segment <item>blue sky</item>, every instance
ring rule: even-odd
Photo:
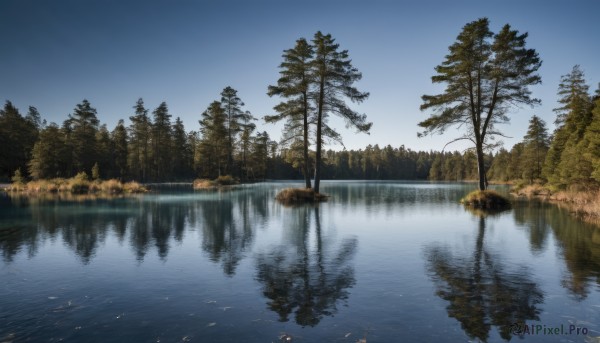
[[[353,107],[364,114],[374,123],[370,135],[358,134],[344,128],[343,120],[331,120],[333,125],[341,129],[347,149],[358,149],[370,144],[404,146],[417,150],[438,150],[459,133],[451,129],[442,136],[417,138],[417,123],[428,117],[420,111],[421,95],[439,93],[444,87],[431,84],[434,67],[442,62],[448,48],[466,23],[487,16],[495,33],[506,22],[521,32],[529,32],[528,46],[537,50],[543,62],[540,72],[544,84],[531,87],[534,95],[542,100],[542,105],[535,108],[516,109],[510,114],[511,122],[503,128],[505,134],[514,138],[504,139],[507,149],[522,139],[531,115],[536,114],[553,127],[556,92],[561,75],[568,73],[575,64],[580,64],[593,91],[600,81],[600,22],[596,19],[600,10],[600,1],[382,1],[146,1],[55,1],[1,0],[0,5],[0,101],[10,100],[25,113],[29,105],[36,106],[46,120],[61,123],[82,99],[87,98],[98,111],[99,119],[112,130],[118,119],[128,119],[138,98],[142,97],[151,110],[165,100],[173,117],[181,116],[187,130],[197,130],[199,116],[226,86],[233,86],[246,104],[245,108],[258,117],[274,113],[271,108],[279,101],[266,95],[267,85],[276,83],[282,51],[292,47],[297,38],[311,38],[316,31],[331,33],[343,49],[348,49],[353,63],[363,74],[363,79],[355,86],[371,93],[370,99]],[[281,127],[259,121],[257,126],[278,140]],[[462,149],[465,145],[457,144],[450,149]]]

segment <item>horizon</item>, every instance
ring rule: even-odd
[[[594,18],[600,3],[530,2],[523,4],[510,0],[501,9],[475,2],[446,3],[434,2],[401,4],[385,1],[369,3],[330,1],[317,13],[311,12],[313,2],[282,5],[272,1],[263,1],[257,4],[232,3],[233,10],[222,4],[208,3],[154,1],[150,3],[135,1],[117,2],[89,1],[83,4],[71,0],[50,3],[31,1],[5,1],[0,6],[0,35],[7,48],[0,64],[2,101],[10,101],[25,115],[28,106],[35,106],[46,121],[61,124],[77,104],[86,99],[97,109],[100,122],[112,130],[120,118],[128,124],[137,98],[142,98],[150,112],[165,100],[172,118],[181,117],[187,131],[198,131],[200,115],[227,85],[236,89],[247,110],[257,117],[257,131],[267,131],[272,139],[279,141],[282,124],[265,124],[262,117],[273,113],[272,107],[281,100],[266,96],[267,86],[277,83],[282,51],[293,47],[295,40],[302,37],[310,39],[315,32],[331,33],[342,50],[346,50],[363,77],[356,85],[359,90],[370,92],[371,96],[363,103],[351,107],[366,115],[373,125],[370,135],[356,135],[338,118],[331,118],[332,126],[339,128],[347,150],[362,150],[368,145],[405,147],[415,151],[441,150],[454,136],[451,132],[419,139],[417,123],[427,118],[429,112],[420,112],[421,95],[442,92],[443,86],[431,84],[431,77],[465,23],[488,16],[493,33],[507,23],[520,32],[528,32],[527,47],[537,50],[543,63],[539,71],[543,84],[530,88],[534,97],[542,99],[542,105],[535,108],[512,109],[510,124],[501,128],[510,139],[503,139],[507,150],[521,140],[534,113],[546,122],[550,131],[554,129],[556,94],[561,75],[569,73],[575,64],[581,65],[591,92],[596,90],[600,81],[600,67],[596,63],[600,47],[591,43],[600,25]],[[463,150],[469,145],[458,143],[447,147],[447,151]],[[325,149],[342,150],[340,145],[326,145]],[[231,20],[224,20],[223,12],[231,15]]]

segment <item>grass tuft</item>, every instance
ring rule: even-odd
[[[327,200],[327,196],[316,192],[312,189],[302,188],[287,188],[280,191],[277,195],[275,199],[282,203],[288,205],[319,202]]]
[[[476,190],[466,195],[462,200],[461,198],[461,203],[466,206],[478,209],[487,210],[493,210],[506,209],[510,208],[510,203],[508,199],[496,192],[492,190]]]
[[[123,191],[126,193],[144,193],[148,191],[148,189],[137,182],[133,181],[123,184]]]
[[[229,175],[221,176],[213,180],[205,179],[198,179],[194,180],[193,185],[194,190],[214,190],[219,189],[223,187],[232,186],[239,184],[238,180]]]

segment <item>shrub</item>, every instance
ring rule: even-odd
[[[113,194],[119,194],[123,192],[123,184],[119,181],[115,179],[109,179],[111,180],[104,181],[100,183],[100,188],[102,192]]]
[[[467,195],[462,200],[461,198],[461,203],[467,206],[479,209],[501,209],[510,208],[510,204],[509,200],[496,192],[492,190],[475,190]]]
[[[327,196],[317,193],[313,189],[299,188],[287,188],[280,191],[277,195],[275,199],[285,204],[295,204],[310,203],[322,201],[326,200]]]
[[[214,180],[216,184],[224,186],[227,185],[233,185],[239,183],[230,175],[223,175],[225,176],[220,176],[216,179]]]
[[[122,185],[123,190],[127,193],[142,193],[147,192],[147,189],[143,186],[137,182],[131,181],[133,182],[128,182]]]
[[[76,194],[81,194],[89,192],[90,187],[90,183],[87,179],[87,174],[84,172],[82,172],[78,174],[73,178],[68,180],[68,189],[71,193]]]
[[[216,187],[218,185],[214,181],[206,179],[195,179],[193,183],[193,188],[196,189],[211,189]]]

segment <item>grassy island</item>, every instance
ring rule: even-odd
[[[315,190],[311,188],[286,188],[279,192],[275,199],[284,204],[289,205],[308,203],[314,203],[323,201],[327,201],[328,196],[315,192]]]
[[[466,206],[472,208],[486,210],[497,210],[506,209],[510,208],[510,203],[508,199],[496,192],[492,190],[477,190],[468,194],[463,198],[461,199],[461,203]]]
[[[98,193],[109,194],[123,194],[144,193],[148,190],[139,183],[133,181],[124,183],[116,179],[104,180],[88,180],[87,174],[83,173],[79,173],[75,177],[66,179],[64,178],[57,178],[45,180],[35,180],[27,182],[21,181],[13,182],[6,190],[10,192],[31,193],[60,193],[83,194],[94,194]]]
[[[224,176],[220,176],[213,180],[207,179],[198,179],[194,180],[193,185],[194,190],[217,190],[222,189],[231,188],[237,185],[239,185],[239,181],[230,175],[226,175]]]

